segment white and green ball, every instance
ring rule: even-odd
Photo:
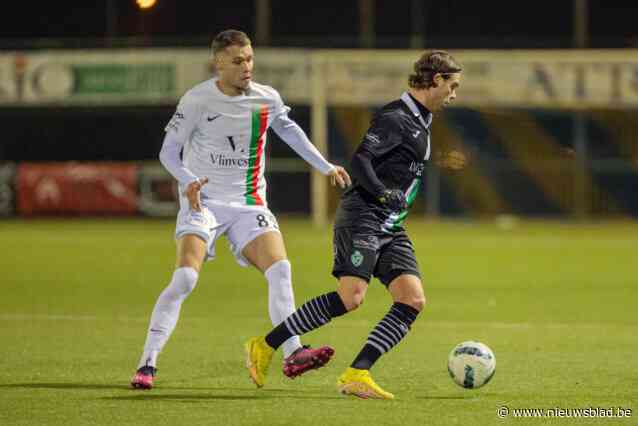
[[[467,341],[461,343],[454,347],[449,356],[448,361],[448,371],[455,383],[462,387],[470,389],[475,389],[481,387],[489,382],[495,373],[496,360],[493,351],[486,345],[482,343],[473,341]]]

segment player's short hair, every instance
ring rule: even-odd
[[[459,73],[463,70],[460,64],[447,52],[442,50],[426,51],[413,65],[414,73],[409,75],[408,79],[409,87],[417,89],[425,89],[436,86],[433,80],[436,74],[440,73],[444,79],[449,79],[451,74]]]
[[[213,56],[214,56],[221,51],[230,46],[235,45],[242,47],[246,46],[251,44],[251,40],[244,32],[237,30],[230,29],[221,32],[216,35],[213,39],[211,45],[211,52]]]

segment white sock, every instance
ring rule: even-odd
[[[269,285],[269,313],[273,326],[277,326],[290,315],[296,311],[295,306],[291,278],[291,266],[289,260],[281,260],[270,266],[264,273]],[[300,336],[293,336],[283,343],[282,348],[285,357],[287,357],[297,349],[301,347]]]
[[[198,276],[198,272],[194,269],[190,267],[181,267],[174,271],[171,282],[163,291],[158,298],[152,313],[146,341],[141,359],[138,368],[147,365],[155,367],[157,362],[157,357],[168,340],[176,325],[179,315],[182,303],[193,290],[197,282]]]

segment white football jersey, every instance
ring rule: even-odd
[[[217,78],[213,78],[197,85],[184,94],[179,103],[176,111],[165,129],[166,132],[176,132],[178,140],[184,143],[183,164],[198,177],[208,177],[209,181],[201,190],[202,197],[231,205],[267,205],[266,196],[266,182],[264,177],[267,130],[275,118],[282,114],[286,114],[290,109],[284,105],[279,93],[271,87],[252,82],[246,93],[238,96],[228,96],[221,92],[216,84]]]

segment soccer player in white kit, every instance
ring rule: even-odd
[[[269,313],[273,325],[277,325],[295,311],[290,263],[287,259],[284,243],[275,218],[267,206],[264,172],[267,129],[271,128],[306,161],[323,174],[330,176],[333,185],[348,186],[352,182],[344,168],[328,163],[296,123],[287,116],[289,110],[275,89],[252,81],[253,53],[250,40],[244,32],[227,30],[217,34],[212,43],[213,62],[218,75],[197,85],[185,93],[165,130],[166,134],[160,154],[160,161],[179,183],[180,205],[176,227],[177,255],[176,268],[169,284],[160,295],[153,310],[144,349],[136,372],[131,383],[134,388],[149,389],[153,386],[158,356],[175,327],[182,303],[194,289],[204,260],[214,258],[214,242],[224,234],[239,265],[252,265],[264,273],[269,287]],[[293,377],[326,364],[334,352],[332,348],[326,346],[314,349],[300,344],[299,336],[294,336],[284,343],[284,374]],[[261,387],[250,368],[252,380]]]

